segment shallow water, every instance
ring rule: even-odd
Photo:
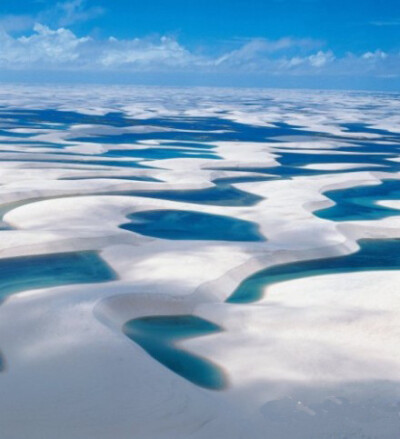
[[[123,332],[131,339],[145,350],[151,356],[173,372],[196,385],[213,390],[220,390],[226,387],[227,383],[223,371],[211,362],[180,347],[179,342],[185,339],[213,334],[221,331],[220,327],[208,321],[192,315],[180,315],[178,316],[153,316],[134,319],[127,322],[123,327]]]
[[[1,160],[5,162],[21,162],[36,163],[75,164],[83,165],[88,166],[103,166],[113,167],[120,168],[118,167],[137,168],[150,168],[150,166],[144,164],[137,161],[125,160],[103,160],[88,158],[90,159],[81,159],[77,158],[73,159],[63,158],[67,155],[63,155],[53,159],[46,159],[24,158],[2,158]]]
[[[132,222],[121,225],[121,228],[144,235],[158,238],[174,240],[207,240],[230,241],[262,241],[266,239],[258,232],[258,227],[255,223],[231,217],[197,212],[173,210],[153,210],[149,211],[139,212],[129,215],[128,219]]]
[[[92,283],[110,281],[116,279],[116,275],[112,269],[106,264],[96,252],[85,251],[87,252],[62,253],[19,257],[0,259],[0,300],[8,296],[22,291],[43,288],[47,288],[71,284]]]
[[[143,140],[165,140],[191,142],[209,142],[225,140],[226,141],[247,141],[264,142],[276,136],[303,135],[310,135],[314,133],[303,130],[299,130],[299,127],[283,123],[277,123],[272,127],[256,126],[244,124],[221,118],[211,117],[204,117],[192,118],[188,117],[172,118],[167,117],[162,119],[158,118],[137,121],[133,124],[139,125],[150,126],[153,128],[152,132],[139,132],[123,133],[112,136],[103,135],[93,136],[83,136],[71,139],[77,141],[82,141],[102,143],[132,143]]]
[[[230,303],[242,304],[249,303],[259,300],[263,297],[268,286],[281,282],[314,276],[362,271],[381,270],[396,270],[400,269],[400,239],[391,239],[389,240],[363,240],[359,241],[360,250],[355,253],[347,255],[320,259],[301,261],[285,264],[277,265],[267,268],[256,273],[244,280],[226,301]]]
[[[364,186],[359,186],[352,188],[329,191],[323,194],[332,200],[336,205],[314,212],[315,215],[321,218],[337,221],[374,220],[382,219],[394,215],[400,215],[400,210],[393,208],[378,205],[376,201],[391,200],[400,200],[400,180],[384,180],[381,184]]]
[[[10,110],[2,110],[0,113],[0,119],[7,119],[16,127],[22,126],[32,128],[46,128],[52,125],[57,129],[73,124],[108,125],[116,127],[126,127],[132,125],[132,121],[126,118],[124,114],[120,112],[111,112],[104,115],[92,115],[71,111],[66,111],[51,109],[29,109],[27,110],[14,109]]]

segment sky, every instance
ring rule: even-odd
[[[132,0],[74,0],[58,1],[36,0],[0,0],[0,81],[129,83],[163,85],[193,85],[393,90],[400,90],[400,0]]]

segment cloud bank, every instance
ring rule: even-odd
[[[10,70],[30,69],[112,71],[117,70],[146,72],[147,71],[160,72],[165,71],[242,72],[295,75],[309,75],[322,74],[396,76],[400,73],[400,53],[386,53],[378,49],[357,55],[350,53],[338,58],[331,50],[324,50],[317,47],[320,43],[311,40],[286,38],[273,41],[259,38],[247,41],[235,50],[215,56],[207,56],[185,48],[174,38],[166,36],[155,38],[138,38],[122,40],[111,37],[107,39],[95,39],[89,36],[78,36],[66,27],[51,28],[38,22],[27,35],[15,37],[4,29],[0,31],[0,68]]]

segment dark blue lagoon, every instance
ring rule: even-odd
[[[152,211],[138,212],[128,216],[131,222],[120,226],[121,228],[148,236],[165,239],[180,240],[210,240],[233,241],[262,241],[266,239],[260,234],[257,224],[247,221],[226,216],[197,212],[174,210],[154,210]]]
[[[123,332],[132,340],[139,345],[151,356],[170,370],[196,385],[209,389],[218,390],[225,388],[227,384],[223,371],[213,363],[201,357],[191,353],[179,347],[178,342],[185,339],[217,333],[221,331],[220,327],[211,322],[192,315],[177,315],[175,316],[152,316],[139,318],[128,321],[123,327]]]
[[[0,120],[3,119],[9,120],[16,127],[22,126],[33,128],[47,128],[51,126],[58,128],[65,127],[75,124],[106,125],[117,127],[125,127],[133,125],[133,121],[126,118],[122,112],[111,112],[104,115],[92,115],[71,111],[67,111],[52,109],[31,109],[27,110],[19,109],[0,111]]]
[[[281,178],[285,179],[295,177],[331,174],[358,171],[353,169],[347,170],[340,169],[321,170],[306,168],[307,165],[330,164],[363,164],[361,171],[375,171],[380,170],[388,172],[397,172],[399,168],[399,164],[390,160],[398,156],[398,152],[392,148],[388,148],[385,150],[382,146],[377,153],[369,152],[365,146],[357,148],[347,148],[351,151],[343,151],[344,153],[335,153],[330,151],[320,154],[299,152],[289,149],[279,148],[279,151],[272,150],[277,155],[276,160],[279,164],[278,166],[264,167],[251,167],[247,166],[239,167],[229,167],[209,166],[207,169],[231,171],[236,171],[267,174],[272,178]],[[337,150],[341,150],[345,148],[337,148]]]
[[[2,158],[2,161],[7,162],[18,162],[37,163],[41,163],[72,164],[90,166],[99,166],[133,168],[149,168],[151,167],[137,161],[125,160],[116,160],[82,159],[63,159],[67,156],[66,154],[57,156],[53,153],[54,159],[47,159],[25,158],[20,158],[16,156],[15,158]]]
[[[116,274],[101,258],[96,252],[87,251],[85,252],[63,253],[0,259],[0,299],[3,299],[9,295],[32,289],[45,288],[71,284],[92,283],[110,281],[116,279]]]
[[[344,123],[340,125],[347,131],[351,133],[361,133],[359,134],[369,133],[376,134],[383,137],[385,139],[392,138],[396,140],[400,139],[399,133],[397,133],[386,130],[374,128],[369,125],[362,123]]]
[[[380,184],[376,185],[360,186],[352,188],[329,191],[324,194],[336,203],[332,206],[313,213],[321,218],[337,221],[370,220],[376,220],[395,215],[400,215],[400,210],[378,205],[376,202],[386,200],[400,200],[400,180],[385,180]]]
[[[349,153],[336,153],[332,152],[318,153],[308,153],[292,151],[280,151],[276,153],[280,155],[277,159],[282,166],[299,167],[312,164],[333,163],[354,163],[366,165],[371,165],[371,167],[376,167],[376,165],[381,165],[389,167],[397,166],[387,159],[392,159],[397,157],[397,153],[391,151],[391,152],[372,153],[364,152],[362,148],[361,148]]]
[[[400,269],[400,239],[391,239],[389,240],[363,240],[359,241],[360,248],[358,252],[348,255],[341,256],[322,259],[301,261],[292,263],[273,266],[265,269],[254,274],[243,281],[227,300],[228,303],[236,303],[240,304],[253,302],[261,299],[266,288],[271,285],[280,282],[314,276],[332,274],[376,270],[396,270]]]
[[[118,134],[113,136],[92,135],[78,137],[70,140],[85,142],[110,143],[133,143],[142,140],[147,140],[152,139],[191,142],[235,141],[247,141],[264,142],[269,138],[280,136],[300,135],[315,134],[315,133],[299,129],[300,127],[295,126],[284,123],[277,123],[270,127],[258,126],[243,124],[222,118],[210,117],[200,117],[196,118],[184,117],[176,118],[149,119],[137,121],[132,120],[130,125],[142,125],[151,126],[152,130],[148,132],[134,132]]]

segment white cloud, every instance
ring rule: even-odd
[[[331,62],[335,59],[335,57],[332,52],[333,51],[326,52],[320,51],[318,52],[314,55],[310,55],[308,58],[310,62],[310,64],[314,67],[322,67]]]
[[[320,51],[317,52],[307,56],[295,56],[291,58],[287,59],[283,59],[281,62],[282,67],[294,70],[301,67],[306,68],[311,66],[314,70],[322,68],[333,62],[336,59],[332,51],[326,51],[328,52]]]
[[[18,38],[14,38],[4,32],[0,33],[0,62],[2,66],[12,68],[41,67],[59,65],[64,65],[78,60],[79,56],[79,48],[90,41],[89,37],[80,38],[76,37],[70,30],[62,28],[54,30],[40,24],[35,24],[34,29],[34,33],[29,36],[23,36]]]
[[[388,55],[384,52],[380,50],[376,50],[373,52],[367,52],[362,55],[363,60],[364,59],[371,60],[375,60],[386,59]]]
[[[158,38],[138,38],[127,40],[120,40],[112,37],[102,40],[94,39],[88,36],[78,36],[65,26],[54,29],[37,23],[28,35],[16,37],[5,31],[0,31],[0,68],[4,70],[48,70],[103,71],[181,72],[224,73],[252,73],[272,75],[317,75],[321,74],[340,75],[371,75],[380,76],[397,75],[400,70],[400,53],[387,53],[380,50],[369,51],[358,56],[350,53],[342,57],[336,57],[332,51],[314,50],[317,43],[310,40],[299,40],[288,38],[276,40],[255,39],[248,41],[237,49],[215,57],[199,55],[180,44],[176,39],[166,36]],[[70,10],[75,11],[82,2],[73,1]]]
[[[230,64],[236,65],[247,61],[251,61],[267,55],[290,49],[311,49],[322,44],[318,41],[307,39],[295,39],[287,37],[276,40],[269,40],[262,38],[256,38],[247,42],[240,48],[225,54],[218,58],[215,62],[215,65]]]
[[[105,44],[97,61],[103,66],[109,68],[115,68],[123,66],[134,66],[143,68],[150,67],[157,65],[164,67],[168,66],[174,68],[179,68],[197,64],[200,58],[195,56],[183,47],[175,40],[175,39],[164,36],[157,40],[136,39],[125,41],[121,41],[114,38],[108,40],[108,44]]]
[[[317,53],[308,57],[309,63],[314,67],[318,67],[316,68],[322,67],[331,62],[335,59],[334,54],[330,51],[327,52],[319,51]]]

